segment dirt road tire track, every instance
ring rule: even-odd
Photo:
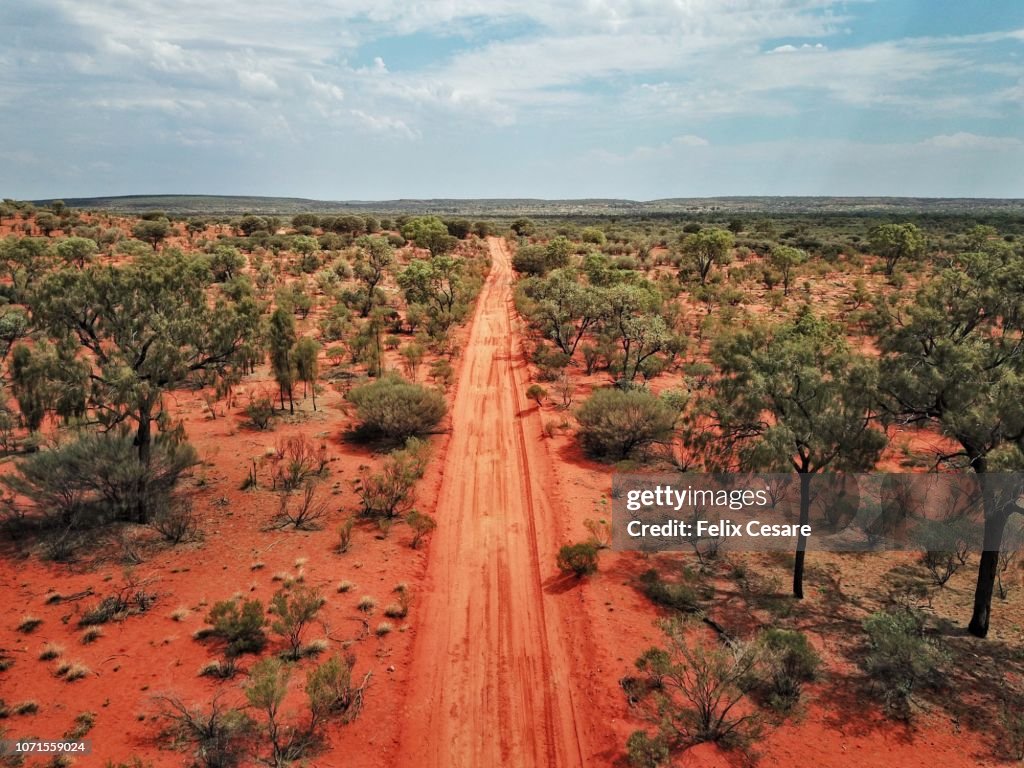
[[[522,393],[524,366],[514,320],[510,256],[500,238],[489,238],[493,266],[479,298],[465,352],[451,419],[452,432],[437,504],[438,527],[432,539],[424,593],[416,606],[415,635],[398,765],[455,768],[487,768],[495,766],[570,768],[584,764],[567,637],[557,601],[542,588],[554,555],[556,522],[544,465],[546,453],[526,439]]]

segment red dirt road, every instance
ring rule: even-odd
[[[501,239],[488,239],[494,264],[480,296],[464,358],[452,414],[452,433],[437,505],[438,527],[432,539],[425,591],[418,609],[399,765],[480,768],[492,766],[580,766],[584,764],[579,705],[570,678],[568,641],[555,599],[544,592],[543,581],[551,576],[556,528],[549,488],[544,488],[545,450],[524,436],[524,365],[513,324],[511,259]]]

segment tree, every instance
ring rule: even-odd
[[[670,441],[675,425],[677,414],[669,405],[654,395],[644,390],[623,391],[616,389],[601,389],[594,392],[577,412],[577,419],[580,425],[579,438],[584,449],[589,453],[599,457],[613,459],[624,459],[656,442]]]
[[[582,286],[571,272],[561,268],[550,273],[544,281],[524,281],[519,290],[534,303],[525,311],[531,322],[544,337],[552,340],[564,352],[571,357],[589,331],[596,327],[608,308],[603,291],[592,286]]]
[[[810,475],[827,470],[866,471],[874,466],[886,442],[885,433],[875,427],[878,369],[869,359],[850,350],[839,327],[820,318],[805,305],[795,319],[772,328],[762,326],[736,333],[715,343],[711,355],[720,372],[713,394],[702,401],[703,410],[711,417],[719,434],[711,439],[733,447],[741,471],[794,471],[800,475],[800,525],[810,523]],[[793,576],[793,595],[802,599],[806,536],[798,537]]]
[[[375,301],[375,295],[377,287],[383,280],[387,270],[394,261],[393,249],[385,237],[362,237],[358,242],[359,252],[354,265],[354,274],[366,287],[366,299],[360,311],[363,317],[367,316]]]
[[[47,237],[54,231],[61,228],[61,222],[58,217],[50,213],[41,213],[36,218],[36,224],[40,231]]]
[[[245,266],[245,258],[235,247],[218,243],[213,249],[209,257],[209,266],[215,281],[225,283],[232,280]]]
[[[58,255],[67,262],[76,265],[81,268],[97,253],[98,249],[97,243],[92,239],[81,237],[69,237],[58,242],[56,248]]]
[[[790,287],[793,269],[807,261],[807,252],[788,246],[778,246],[773,249],[769,257],[770,263],[781,273],[784,290],[783,295],[787,295]]]
[[[316,391],[319,368],[319,357],[320,345],[313,339],[309,337],[304,337],[296,343],[294,350],[295,364],[298,378],[303,382],[303,396],[305,397],[307,383],[312,391],[313,407],[316,411]]]
[[[153,220],[144,220],[139,222],[133,227],[132,232],[133,236],[139,240],[147,243],[156,249],[160,244],[171,232],[171,226],[169,221],[164,218]]]
[[[455,246],[458,240],[449,234],[447,227],[440,218],[433,216],[423,216],[409,219],[401,228],[401,235],[419,247],[428,249],[433,257],[437,257],[449,253]]]
[[[443,329],[447,329],[455,319],[455,309],[465,299],[464,292],[465,285],[462,276],[462,265],[460,261],[450,256],[435,256],[428,260],[414,260],[398,275],[397,280],[404,293],[407,303],[427,305],[435,322]]]
[[[603,293],[607,308],[604,326],[607,334],[618,341],[622,349],[620,381],[625,384],[632,383],[645,362],[654,355],[664,350],[671,339],[671,333],[665,321],[658,313],[660,299],[653,285],[647,283],[639,285],[618,284],[607,289]]]
[[[918,258],[924,251],[926,243],[924,235],[918,227],[910,222],[902,224],[886,224],[875,227],[869,234],[869,241],[873,250],[885,259],[885,275],[892,275],[899,260],[907,258]]]
[[[31,299],[33,318],[66,350],[65,359],[78,361],[88,369],[89,382],[85,397],[96,420],[107,429],[119,423],[134,423],[138,460],[145,467],[150,463],[154,424],[165,428],[168,424],[163,408],[163,394],[184,385],[200,372],[225,375],[237,364],[239,351],[257,334],[258,310],[251,298],[232,303],[220,297],[211,303],[206,294],[211,274],[202,260],[171,251],[160,256],[144,256],[123,266],[90,266],[83,270],[64,269],[48,274]],[[138,522],[146,522],[145,493],[139,493]],[[73,355],[76,341],[80,356]]]
[[[517,218],[511,225],[511,229],[518,237],[528,237],[535,232],[536,226],[532,220],[528,218]]]
[[[271,315],[267,337],[272,369],[279,389],[281,409],[284,410],[284,400],[287,393],[290,411],[294,414],[293,389],[297,374],[295,355],[296,335],[294,316],[283,307],[278,307]]]
[[[901,307],[901,296],[885,307],[879,343],[882,354],[881,390],[892,415],[905,423],[933,425],[958,445],[959,451],[939,457],[942,462],[977,473],[982,484],[984,509],[983,546],[969,631],[979,637],[987,636],[999,554],[1007,521],[1019,508],[994,494],[985,476],[994,469],[1021,469],[1024,465],[1024,411],[1020,396],[1024,375],[1024,256],[1002,250],[962,254],[919,289],[909,306]]]
[[[726,264],[730,259],[730,251],[734,243],[734,238],[731,232],[715,228],[707,228],[686,236],[682,241],[683,254],[692,262],[698,273],[701,285],[705,285],[708,276],[713,266],[717,264]]]

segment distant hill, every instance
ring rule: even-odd
[[[616,199],[585,199],[563,200],[525,199],[406,199],[382,201],[325,201],[301,198],[244,196],[186,195],[138,195],[88,198],[63,198],[70,207],[136,213],[158,210],[174,214],[214,215],[324,213],[434,214],[452,216],[635,216],[664,214],[755,213],[777,214],[844,213],[882,214],[886,213],[949,214],[977,213],[1000,214],[1024,214],[1024,199],[859,197],[747,197],[671,198],[648,201]],[[36,204],[47,205],[51,200],[39,200]]]

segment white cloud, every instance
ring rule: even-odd
[[[959,150],[963,149],[996,151],[1017,150],[1024,148],[1024,140],[1014,137],[1003,137],[985,136],[967,132],[958,132],[953,134],[939,135],[927,139],[921,142],[922,146],[942,149]]]
[[[395,135],[407,139],[414,140],[420,137],[419,132],[409,126],[404,120],[386,115],[369,114],[361,110],[352,110],[351,114],[358,119],[360,123],[374,133]]]

